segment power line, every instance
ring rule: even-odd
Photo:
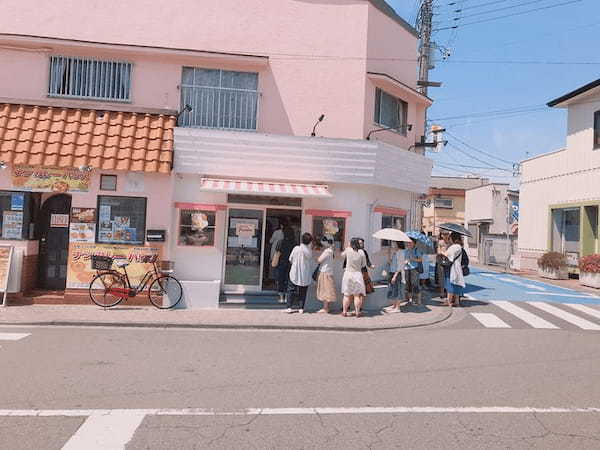
[[[532,0],[527,2],[494,9],[485,11],[478,12],[471,14],[466,15],[459,18],[455,18],[452,20],[457,21],[466,18],[475,17],[496,12],[503,11],[510,9],[519,8],[529,5],[538,3],[550,0]],[[483,5],[482,5],[472,7],[471,8],[476,8]],[[463,10],[456,10],[457,13]],[[468,8],[464,8],[465,9],[470,9]]]
[[[494,170],[499,170],[504,172],[508,172],[512,173],[512,170],[506,169],[491,169],[490,167],[480,166],[462,165],[464,164],[449,163],[445,162],[441,163],[434,161],[435,163],[439,165],[452,166],[462,168],[473,169]]]
[[[570,0],[570,1],[548,6],[536,8],[528,10],[496,17],[470,22],[460,24],[456,25],[439,28],[432,30],[435,32],[439,31],[455,29],[461,27],[482,23],[493,21],[509,17],[512,17],[527,14],[533,12],[545,10],[557,7],[580,2],[584,0]]]
[[[463,145],[467,147],[472,150],[485,155],[489,157],[490,158],[495,159],[504,163],[509,164],[511,165],[515,163],[514,161],[507,160],[500,157],[494,155],[490,153],[477,148],[466,142],[462,139],[455,135],[446,131],[446,134]]]
[[[442,117],[430,120],[439,121],[443,121],[460,119],[474,117],[480,117],[493,116],[499,114],[508,114],[516,112],[526,112],[530,110],[544,107],[546,109],[545,105],[536,104],[534,105],[529,105],[518,107],[514,107],[505,109],[493,110],[462,115]]]
[[[452,148],[458,151],[468,157],[479,162],[487,165],[490,169],[505,170],[505,168],[499,167],[492,164],[475,156],[468,152],[460,148],[456,145],[452,143],[447,144]]]

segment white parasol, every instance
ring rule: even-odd
[[[400,230],[392,228],[385,228],[380,230],[373,234],[373,237],[378,239],[385,240],[405,242],[411,241],[410,237],[407,234]]]

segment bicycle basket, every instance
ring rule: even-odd
[[[94,270],[110,270],[113,263],[113,258],[104,256],[97,256],[93,255],[91,263],[93,271]]]

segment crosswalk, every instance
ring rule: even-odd
[[[529,328],[545,330],[575,329],[589,331],[600,331],[600,305],[562,304],[537,301],[519,302],[499,301],[491,301],[487,304],[470,308],[468,314],[475,321],[471,322],[485,328],[498,329],[521,328]]]

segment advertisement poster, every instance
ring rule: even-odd
[[[333,237],[339,232],[339,226],[337,220],[331,219],[323,219],[323,231],[326,236]]]
[[[10,209],[14,211],[23,211],[24,205],[24,194],[20,193],[14,193],[12,194],[11,195],[11,207]]]
[[[258,240],[254,237],[258,225],[258,221],[250,219],[231,219],[231,225],[235,227],[235,236],[237,237],[237,241],[235,247],[239,247],[256,248],[258,245]]]
[[[117,259],[125,259],[131,263],[126,269],[132,284],[136,285],[147,271],[153,269],[152,262],[160,260],[160,247],[156,246],[142,247],[135,247],[119,245],[86,243],[72,243],[69,247],[68,267],[67,278],[67,288],[78,289],[85,289],[89,288],[89,284],[97,272],[91,268],[91,259],[92,255],[107,256]]]
[[[12,246],[0,246],[0,292],[6,292],[8,284],[12,254]]]
[[[3,239],[21,239],[22,235],[23,219],[23,211],[3,211],[2,236]]]
[[[42,192],[87,192],[89,189],[91,172],[87,171],[81,171],[75,168],[62,168],[40,167],[24,165],[15,165],[12,170],[12,182],[14,187],[24,190]]]
[[[71,223],[95,223],[96,219],[96,208],[89,208],[73,207],[71,210]]]
[[[77,242],[94,243],[95,239],[95,233],[96,227],[95,223],[73,223],[73,221],[70,225],[69,234],[69,242]]]

